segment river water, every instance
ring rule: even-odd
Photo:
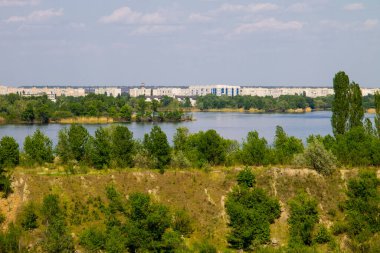
[[[311,134],[319,134],[324,135],[331,134],[331,125],[330,120],[331,116],[331,112],[325,111],[296,114],[262,113],[264,114],[233,112],[197,112],[193,113],[194,121],[189,122],[171,123],[124,123],[134,134],[134,138],[142,138],[144,134],[149,132],[152,127],[157,124],[165,131],[171,141],[176,129],[181,126],[188,127],[191,133],[210,129],[214,129],[224,137],[227,138],[241,141],[246,137],[248,132],[254,130],[258,131],[260,136],[266,138],[270,144],[273,141],[276,125],[282,126],[288,135],[292,135],[305,140]],[[36,129],[40,129],[44,133],[56,144],[57,142],[58,131],[69,126],[62,124],[50,124],[46,125],[0,125],[0,137],[7,136],[13,136],[22,148],[25,137],[32,134]],[[84,124],[90,134],[94,134],[97,128],[101,126],[108,126],[105,124]],[[374,115],[365,115],[373,119]]]

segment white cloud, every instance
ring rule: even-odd
[[[365,29],[372,29],[378,25],[379,24],[379,20],[375,19],[367,19],[363,24]]]
[[[266,19],[253,23],[242,24],[235,28],[234,30],[234,34],[240,34],[251,33],[257,31],[262,31],[281,30],[298,30],[302,29],[304,24],[302,22],[296,21],[287,21],[289,22],[280,21],[274,18],[268,18],[270,19]]]
[[[35,11],[26,16],[12,16],[8,18],[5,22],[8,23],[16,23],[20,22],[29,23],[42,22],[50,19],[54,17],[64,16],[63,15],[63,9],[56,10],[54,9],[48,9],[46,10],[41,10]]]
[[[344,10],[350,11],[363,10],[365,8],[363,3],[350,3],[352,4],[348,4],[344,6]]]
[[[165,23],[166,19],[161,13],[157,12],[149,13],[145,13],[145,14],[140,12],[134,11],[130,8],[128,6],[124,6],[113,11],[114,12],[110,15],[101,17],[99,21],[100,22],[106,24],[116,23],[135,24],[156,25]]]
[[[275,10],[279,8],[278,5],[270,3],[258,3],[256,4],[249,4],[245,5],[235,4],[224,4],[216,11],[219,12],[252,12],[252,13],[264,11],[270,11]]]
[[[211,21],[212,19],[211,17],[198,13],[194,13],[190,14],[188,18],[189,22],[194,23],[203,23]]]
[[[297,3],[290,5],[287,9],[287,11],[296,12],[302,12],[309,11],[311,9],[309,5],[305,3],[303,3],[299,2],[301,3]]]
[[[0,7],[5,6],[3,7],[18,6],[35,5],[39,4],[40,2],[40,0],[0,0]]]
[[[179,31],[184,29],[184,27],[183,26],[173,25],[144,25],[140,26],[132,32],[132,34],[139,35],[150,35],[165,34]]]

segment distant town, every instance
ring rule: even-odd
[[[85,96],[92,93],[116,97],[124,94],[128,94],[132,97],[144,96],[151,99],[166,96],[175,98],[194,97],[212,94],[219,96],[256,96],[263,97],[267,96],[278,97],[282,95],[302,95],[313,98],[333,95],[334,91],[332,87],[259,87],[217,84],[215,85],[197,85],[170,87],[166,86],[146,86],[142,84],[139,86],[124,86],[112,87],[104,86],[100,87],[90,86],[83,87],[63,86],[35,86],[31,87],[26,86],[20,87],[0,86],[0,95],[14,94],[18,94],[22,96],[38,96],[47,95],[49,99],[54,101],[58,96],[69,96],[78,97]],[[362,88],[362,95],[365,96],[372,94],[373,95],[376,91],[380,91],[380,88]]]

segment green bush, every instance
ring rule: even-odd
[[[331,175],[335,170],[337,161],[333,154],[325,149],[323,144],[319,141],[317,139],[313,139],[308,145],[304,152],[305,161],[308,166],[315,170],[319,173],[325,175]]]
[[[225,206],[229,219],[229,226],[232,228],[226,239],[232,248],[241,249],[246,249],[255,248],[270,241],[270,224],[274,222],[280,215],[280,206],[278,200],[271,198],[261,189],[242,187],[236,187],[228,196]]]
[[[309,246],[312,244],[312,234],[315,225],[318,221],[319,217],[317,207],[317,201],[313,198],[309,196],[305,193],[300,193],[289,201],[290,211],[290,215],[288,219],[290,236],[289,243],[290,247]]]
[[[177,231],[183,236],[188,236],[193,232],[192,223],[191,217],[188,214],[188,213],[183,210],[178,210],[180,211],[175,212],[173,222],[173,230]]]
[[[79,237],[79,241],[82,246],[87,250],[90,252],[98,252],[105,249],[106,234],[103,230],[97,227],[89,227],[82,232]]]
[[[237,176],[237,181],[239,186],[248,187],[250,188],[254,186],[256,182],[256,178],[252,171],[249,167],[246,167],[246,168],[239,172]]]
[[[324,244],[330,242],[332,239],[331,235],[328,230],[325,226],[320,226],[320,227],[317,233],[315,234],[314,241],[319,244]]]
[[[29,204],[25,206],[25,207],[21,213],[21,215],[19,218],[21,222],[21,226],[22,226],[24,230],[32,230],[38,227],[38,219],[37,212],[36,208],[33,203],[29,203]]]

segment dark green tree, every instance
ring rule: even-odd
[[[89,161],[95,168],[100,169],[104,168],[109,166],[111,158],[111,143],[109,130],[101,127],[97,129],[95,133],[95,137],[90,137],[88,142],[86,146],[86,156]]]
[[[350,237],[360,243],[367,241],[376,233],[380,232],[380,221],[379,217],[380,211],[380,194],[378,188],[380,185],[380,181],[377,177],[375,172],[361,172],[357,178],[353,178],[348,183],[348,199],[345,204],[346,216],[346,220],[348,227],[348,233]]]
[[[185,151],[189,134],[189,129],[185,127],[181,127],[177,128],[176,132],[173,138],[174,150],[175,152],[182,151],[182,152]]]
[[[120,113],[120,117],[126,121],[131,121],[132,118],[133,108],[127,104],[125,104],[122,108],[121,106]]]
[[[13,137],[5,136],[1,139],[0,144],[0,167],[11,168],[17,166],[19,163],[19,146],[18,144]]]
[[[60,201],[58,195],[50,194],[44,197],[43,203],[41,211],[46,228],[42,244],[44,251],[49,253],[64,252],[66,253],[75,252],[74,244],[73,239],[69,233],[65,220],[65,214],[60,206]]]
[[[166,134],[161,129],[159,126],[154,126],[151,131],[150,134],[145,134],[143,143],[144,147],[148,152],[151,157],[155,160],[155,167],[158,169],[163,170],[165,166],[167,166],[170,162],[170,152],[171,152],[169,143],[168,142]]]
[[[319,217],[318,212],[317,206],[318,204],[316,200],[305,193],[300,193],[289,201],[290,211],[290,216],[288,220],[289,226],[290,237],[289,244],[292,247],[306,246],[310,246],[313,241],[312,234],[315,226],[318,222]]]
[[[132,157],[134,152],[134,145],[135,143],[133,139],[133,134],[128,128],[124,126],[119,125],[111,129],[111,152],[110,156],[116,166],[121,167],[126,167],[124,166],[132,167],[133,163]]]
[[[247,138],[243,143],[241,151],[242,160],[245,165],[260,165],[267,164],[269,161],[269,153],[270,151],[268,147],[267,142],[264,138],[259,138],[258,132],[256,131],[252,131],[254,132],[249,132]]]
[[[348,129],[350,129],[356,127],[362,127],[363,125],[364,112],[363,103],[363,99],[361,90],[359,85],[354,82],[350,84],[349,91],[349,110],[348,125]]]
[[[347,128],[347,122],[349,118],[349,77],[344,73],[346,72],[341,71],[336,74],[333,80],[334,95],[334,99],[332,105],[332,118],[331,120],[333,132],[335,136],[345,133]]]
[[[85,155],[85,148],[87,143],[90,136],[86,128],[81,125],[76,124],[72,124],[69,129],[63,129],[59,132],[57,148],[57,153],[62,159],[64,163],[65,163],[71,160],[82,161]]]
[[[24,111],[22,112],[21,117],[22,120],[28,122],[28,123],[32,123],[34,121],[35,117],[33,106],[31,103],[28,103]]]
[[[303,145],[302,140],[296,138],[292,136],[290,137],[287,135],[281,126],[277,126],[276,129],[274,144],[274,149],[277,161],[278,162],[282,164],[287,164],[291,162],[295,154],[300,153],[302,153],[304,149]]]
[[[376,112],[375,121],[375,125],[377,132],[377,134],[380,138],[380,93],[379,91],[375,93],[375,106]]]
[[[34,163],[41,164],[40,165],[46,162],[52,162],[54,157],[53,158],[53,154],[52,141],[46,136],[45,136],[38,128],[32,136],[28,136],[25,138],[24,145],[24,151],[29,161],[30,161]]]

